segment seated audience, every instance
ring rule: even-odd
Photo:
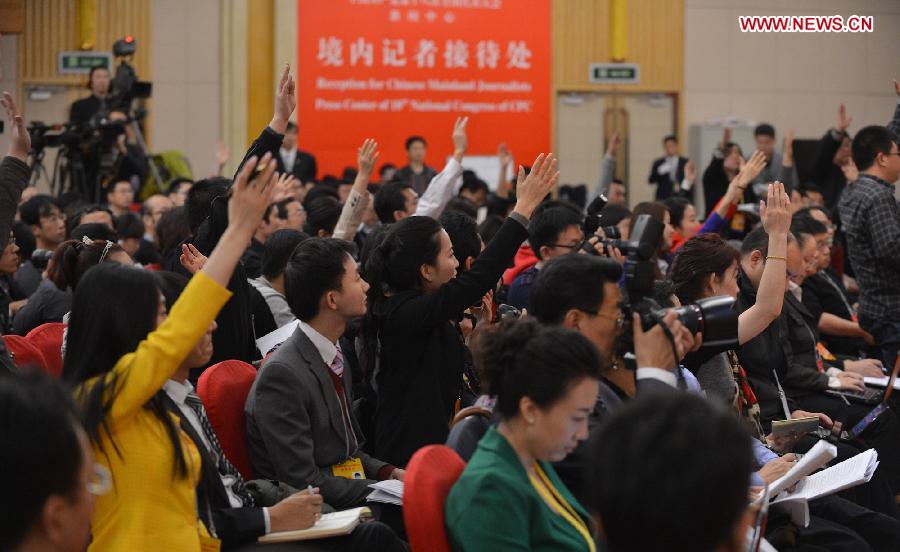
[[[20,265],[19,249],[11,231],[8,241],[0,256],[0,333],[4,334],[12,332],[12,322],[17,313],[27,302],[27,298],[23,291],[17,286],[14,276]]]
[[[172,202],[173,207],[183,207],[190,189],[193,187],[194,183],[190,178],[177,178],[172,182],[166,195]]]
[[[481,341],[476,357],[490,394],[496,398],[495,412],[500,423],[488,430],[445,502],[445,521],[453,550],[596,550],[593,525],[588,514],[557,476],[550,462],[562,460],[588,437],[588,419],[597,398],[600,356],[590,341],[574,330],[559,328],[545,328],[532,321],[522,320],[498,325]]]
[[[106,203],[115,218],[130,212],[134,199],[134,189],[128,180],[117,180],[110,183],[106,191]]]
[[[145,232],[145,228],[143,223],[137,215],[129,212],[117,218],[115,229],[117,235],[118,243],[130,257],[135,258],[140,248]]]

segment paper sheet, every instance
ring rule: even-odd
[[[287,324],[262,337],[257,339],[256,343],[259,350],[264,357],[274,348],[290,338],[299,325],[299,321],[295,321]]]
[[[836,457],[837,453],[837,449],[834,445],[823,440],[820,440],[793,467],[784,476],[773,482],[769,489],[770,496],[775,497],[787,488],[789,488],[806,476],[825,465]]]

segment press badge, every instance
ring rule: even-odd
[[[357,458],[351,458],[341,463],[333,465],[332,469],[334,476],[350,479],[365,479],[365,474],[361,459]]]

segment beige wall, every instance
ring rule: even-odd
[[[850,128],[851,133],[868,124],[887,124],[896,102],[891,80],[900,77],[900,0],[754,0],[750,9],[745,0],[685,0],[685,125],[699,124],[711,118],[733,116],[747,120],[772,122],[780,133],[791,127],[799,139],[817,137],[835,123],[838,103],[844,102],[853,121]],[[874,33],[741,33],[738,28],[738,15],[835,15],[874,15]]]
[[[153,105],[159,107],[153,110],[153,151],[180,150],[189,158],[196,179],[206,177],[215,170],[215,158],[216,142],[222,135],[220,120],[221,92],[220,46],[221,42],[220,11],[220,0],[153,0],[153,12],[152,71],[154,83]]]
[[[17,47],[18,39],[16,35],[5,35],[0,38],[0,92],[5,91],[11,92],[14,96],[18,96],[17,61]],[[6,153],[9,145],[9,131],[4,128],[4,132],[0,134],[0,152]]]

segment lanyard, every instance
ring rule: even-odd
[[[786,396],[778,378],[777,371],[773,368],[773,373],[782,405],[785,415],[785,420],[790,420],[792,417],[786,400]]]
[[[558,514],[576,529],[588,544],[589,552],[596,552],[596,546],[588,528],[584,521],[580,516],[558,492],[549,480],[537,462],[532,465],[537,476],[531,473],[527,474],[533,487],[547,504]]]
[[[837,293],[844,305],[847,310],[848,314],[853,318],[856,314],[847,300],[844,294],[837,284],[824,272],[825,271],[820,272],[822,278],[830,284]]]

